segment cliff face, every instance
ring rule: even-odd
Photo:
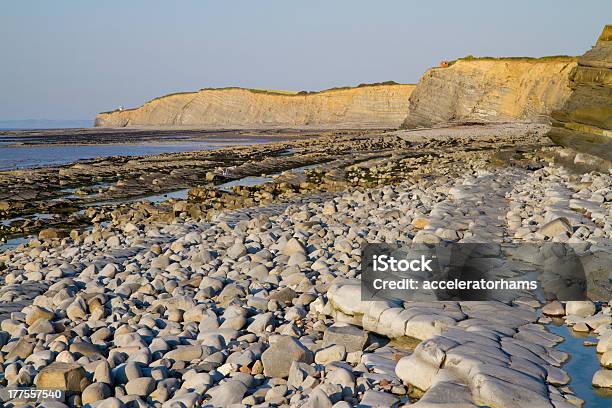
[[[604,29],[595,46],[578,59],[578,65],[570,76],[573,93],[561,109],[552,113],[553,123],[549,136],[554,142],[579,152],[599,157],[606,162],[608,168],[612,167],[612,25],[608,25]]]
[[[485,122],[514,120],[544,122],[552,110],[560,108],[570,94],[569,81],[569,74],[576,64],[575,59],[570,57],[548,57],[539,59],[519,58],[502,58],[460,59],[447,68],[432,68],[426,72],[411,95],[408,114],[402,125],[403,128],[425,127],[451,121],[472,121]]]
[[[222,128],[242,127],[253,128],[276,127],[386,127],[395,128],[400,125],[408,109],[408,99],[415,85],[396,85],[372,85],[323,91],[315,93],[286,93],[271,91],[261,91],[238,88],[218,89],[205,89],[198,92],[171,95],[158,98],[146,103],[139,108],[98,114],[94,126],[111,127],[142,126],[184,126]]]

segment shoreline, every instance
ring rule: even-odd
[[[336,162],[339,169],[373,157],[385,157],[393,155],[391,150],[385,151],[385,144],[403,148],[406,155],[419,155],[420,146],[425,147],[424,154],[428,154],[427,145],[431,137],[405,142],[393,133],[367,131],[335,131],[318,134],[316,138],[284,140],[252,145],[237,145],[208,150],[201,150],[179,153],[167,153],[145,156],[114,156],[102,158],[84,159],[76,163],[33,169],[10,170],[0,172],[0,185],[5,186],[6,195],[0,198],[0,218],[5,219],[15,218],[25,214],[59,212],[63,219],[72,212],[86,209],[90,203],[122,200],[155,194],[162,194],[185,188],[192,188],[204,185],[201,180],[206,180],[210,186],[246,177],[279,173],[291,169],[324,162]],[[516,137],[527,125],[498,124],[491,127],[497,131],[506,129]],[[135,179],[143,177],[143,172],[156,174],[158,179],[152,179],[154,184],[147,185]],[[34,190],[20,186],[20,179],[38,184],[41,188]],[[106,186],[103,192],[86,190],[87,185],[100,186],[100,182]],[[460,127],[455,133],[459,135],[471,133],[471,128]],[[82,196],[64,193],[69,188],[85,192]],[[165,173],[169,181],[161,183],[157,180]],[[180,167],[183,177],[171,176]],[[27,201],[19,200],[19,196],[25,194]],[[48,226],[43,223],[35,232]],[[484,139],[483,146],[487,147],[486,133]],[[253,136],[266,137],[267,133]],[[444,141],[434,141],[438,145]],[[260,157],[267,157],[263,162]]]

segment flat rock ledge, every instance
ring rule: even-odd
[[[556,386],[568,385],[570,377],[559,367],[569,356],[553,347],[564,339],[547,331],[537,320],[536,308],[520,303],[510,305],[500,302],[441,302],[431,303],[409,302],[399,304],[383,301],[360,301],[360,280],[343,279],[333,283],[328,292],[329,301],[325,311],[339,321],[360,325],[366,330],[393,338],[412,337],[422,341],[411,354],[400,359],[394,372],[403,381],[425,392],[415,407],[435,407],[447,404],[457,407],[491,406],[496,407],[571,407],[575,397],[570,394],[566,397]]]

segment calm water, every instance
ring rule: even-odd
[[[165,193],[143,196],[133,197],[121,199],[101,201],[90,204],[92,206],[97,206],[127,203],[142,201],[141,202],[147,201],[154,204],[158,204],[170,199],[180,200],[184,200],[188,198],[188,193],[190,189],[183,189]]]
[[[223,191],[231,192],[233,187],[238,186],[246,187],[247,186],[257,186],[274,181],[272,176],[248,176],[235,180],[231,181],[218,185],[218,188]]]
[[[595,347],[588,347],[583,345],[584,340],[595,341],[596,339],[585,334],[576,333],[571,329],[564,325],[557,325],[553,323],[546,326],[548,330],[558,335],[562,336],[565,340],[555,347],[557,349],[566,352],[570,355],[569,359],[561,368],[565,370],[571,378],[569,385],[575,395],[584,400],[586,408],[608,408],[612,406],[612,395],[604,391],[592,387],[592,378],[595,372],[601,368],[599,362]]]
[[[223,191],[231,192],[233,187],[238,186],[247,187],[259,186],[274,181],[274,177],[279,175],[282,173],[275,173],[268,176],[248,176],[235,180],[224,183],[217,186],[217,188]],[[316,168],[320,166],[320,164],[312,164],[314,165],[309,165],[295,168],[291,169],[292,172],[297,173],[303,173],[307,170]]]
[[[14,249],[21,244],[27,244],[28,242],[36,237],[32,235],[33,236],[24,236],[12,238],[5,241],[4,242],[0,241],[0,253],[1,253],[7,250],[11,250]]]
[[[254,138],[249,140],[207,141],[202,141],[171,143],[112,144],[94,145],[59,145],[55,144],[41,145],[16,146],[12,144],[0,144],[0,170],[7,170],[66,164],[83,159],[91,159],[96,157],[154,155],[164,153],[184,152],[202,150],[209,150],[232,145],[264,143],[271,140]]]

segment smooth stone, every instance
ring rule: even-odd
[[[395,396],[391,394],[379,391],[371,390],[367,390],[364,394],[359,406],[364,408],[369,407],[375,408],[392,407],[397,406],[399,399]]]
[[[542,312],[546,315],[551,316],[564,316],[565,314],[565,309],[562,303],[558,301],[554,301],[547,304],[542,308]]]
[[[584,317],[586,317],[594,315],[596,311],[596,305],[591,301],[568,301],[566,304],[566,313],[569,317],[569,315],[574,315]]]
[[[106,383],[100,382],[96,382],[88,386],[83,390],[81,398],[83,404],[87,404],[103,400],[111,396],[112,392],[110,386]]]
[[[612,368],[612,351],[607,351],[601,356],[600,360],[600,364],[604,367],[610,369],[608,368]]]
[[[96,407],[97,408],[123,408],[127,406],[120,399],[113,397],[111,397],[101,401],[100,402]]]
[[[81,381],[85,378],[86,374],[85,371],[81,365],[76,363],[69,363],[55,362],[40,371],[36,377],[35,382],[37,388],[59,389],[67,391],[77,392],[81,392]]]
[[[362,351],[366,344],[368,339],[368,333],[355,325],[341,324],[334,324],[326,329],[323,336],[323,347],[336,344],[344,346],[347,353]]]
[[[606,369],[599,369],[594,375],[592,381],[592,386],[600,388],[612,388],[612,370]]]
[[[247,250],[245,246],[241,243],[237,243],[230,247],[227,252],[227,256],[233,259],[237,259],[247,254]]]
[[[315,363],[325,365],[333,361],[343,361],[346,357],[346,350],[344,346],[340,345],[331,345],[316,352],[315,357]]]
[[[582,322],[579,322],[572,326],[572,329],[577,332],[589,332],[590,330],[586,323]]]
[[[333,404],[329,397],[325,393],[322,389],[315,389],[308,395],[308,399],[302,407],[309,408],[332,408]]]
[[[233,404],[237,404],[241,402],[247,390],[247,388],[242,382],[234,380],[230,380],[208,390],[207,393],[212,398],[210,402],[213,406],[223,407],[228,406]]]
[[[604,353],[608,351],[612,351],[612,333],[601,336],[599,339],[596,347],[597,353]]]
[[[125,386],[126,392],[129,394],[137,395],[146,397],[154,391],[156,387],[156,383],[154,379],[149,377],[143,377],[139,378],[131,379]]]
[[[283,336],[274,343],[263,353],[261,358],[264,368],[264,374],[269,377],[278,377],[283,378],[288,376],[292,362],[296,361],[309,364],[313,362],[313,353],[305,347],[300,341],[293,337],[287,336]]]

